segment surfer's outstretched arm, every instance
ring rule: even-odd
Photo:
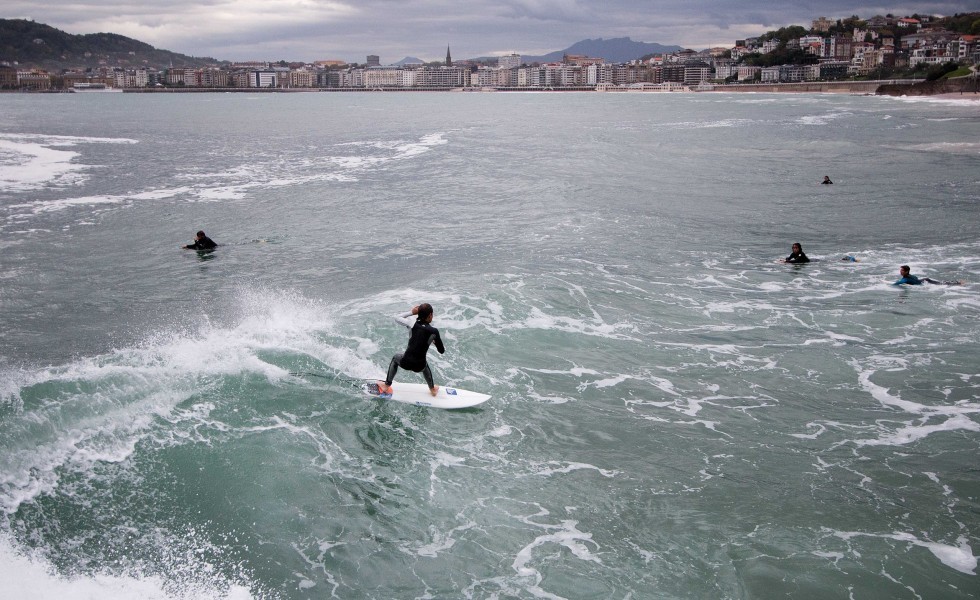
[[[413,321],[409,320],[409,317],[413,316],[414,312],[410,311],[393,317],[396,322],[401,325],[409,329],[411,329],[413,325]]]
[[[415,305],[417,306],[413,306],[411,310],[405,313],[395,316],[394,318],[396,322],[411,330],[413,327],[415,322],[408,319],[411,316],[419,314],[419,305]]]

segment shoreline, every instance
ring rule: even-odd
[[[940,82],[925,82],[921,80],[874,80],[870,81],[731,84],[712,84],[701,89],[693,88],[672,91],[647,89],[579,87],[468,88],[122,88],[90,90],[0,90],[0,94],[63,94],[67,93],[88,94],[113,93],[147,94],[228,93],[322,93],[435,92],[468,93],[547,93],[578,92],[663,94],[714,93],[759,93],[885,95],[900,97],[922,97],[946,99],[980,100],[980,92],[973,81],[957,80],[947,80]]]
[[[945,99],[960,99],[965,100],[980,101],[980,91],[961,92],[947,92],[938,94],[923,96],[922,97]]]

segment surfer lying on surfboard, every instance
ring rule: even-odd
[[[427,303],[422,303],[414,307],[408,312],[395,317],[396,322],[411,330],[407,348],[404,353],[394,355],[388,367],[386,381],[378,383],[379,392],[384,395],[390,395],[393,381],[399,367],[415,372],[421,372],[432,396],[437,396],[440,387],[434,385],[432,374],[426,360],[426,355],[430,345],[434,343],[439,353],[443,354],[445,349],[438,330],[430,324],[433,318],[433,307]],[[413,324],[408,318],[413,315],[418,315]]]

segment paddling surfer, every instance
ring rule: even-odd
[[[196,232],[195,241],[191,244],[183,246],[184,249],[190,249],[200,251],[206,251],[213,250],[218,246],[212,239],[207,236],[203,230]]]
[[[445,349],[438,330],[430,324],[434,315],[432,305],[423,303],[414,307],[408,312],[394,317],[397,322],[410,330],[410,338],[405,352],[394,355],[389,365],[385,382],[378,381],[379,392],[384,395],[390,395],[392,391],[392,384],[399,367],[415,372],[421,372],[432,396],[436,396],[440,388],[434,384],[431,370],[426,361],[426,355],[430,345],[434,343],[439,353],[443,354]],[[407,318],[413,315],[417,316],[414,324]]]
[[[798,264],[811,262],[802,249],[801,244],[797,243],[793,243],[791,247],[791,254],[783,261],[786,263]]]
[[[921,285],[924,283],[942,285],[962,285],[963,281],[940,281],[925,277],[918,277],[910,273],[910,267],[907,265],[901,265],[899,272],[901,278],[893,283],[893,285]]]

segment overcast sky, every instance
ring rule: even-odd
[[[876,0],[577,0],[173,0],[165,2],[135,2],[131,0],[0,0],[0,18],[30,18],[74,34],[109,32],[125,35],[164,49],[195,56],[209,56],[224,60],[271,60],[308,61],[334,59],[363,63],[367,54],[377,54],[386,65],[410,55],[427,61],[443,59],[448,45],[455,59],[508,54],[539,55],[565,48],[582,39],[630,37],[635,40],[698,49],[716,46],[733,46],[733,41],[789,25],[808,25],[816,17],[840,18],[856,14],[864,19],[878,14],[910,15],[914,13],[947,15],[980,10],[980,0],[935,0],[880,2]]]

